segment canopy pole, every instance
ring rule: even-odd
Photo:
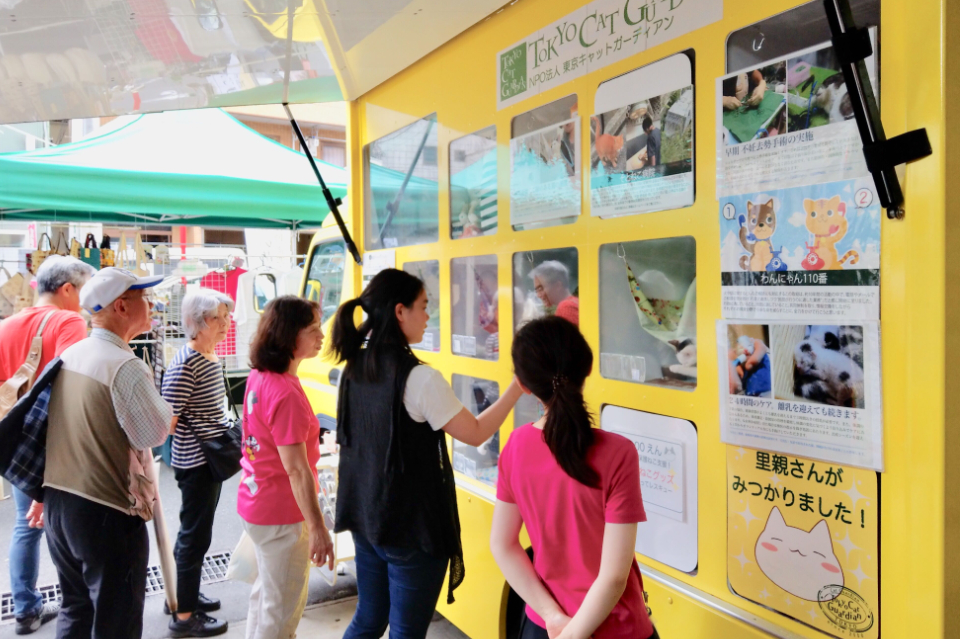
[[[299,126],[289,107],[288,103],[284,102],[283,106],[289,118],[292,127],[299,141],[302,150],[305,154],[315,175],[319,182],[325,199],[331,214],[333,215],[348,249],[357,264],[362,264],[362,258],[355,243],[346,227],[338,208],[343,199],[333,197],[332,193],[326,184],[312,156]]]

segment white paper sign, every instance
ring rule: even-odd
[[[723,14],[723,0],[596,0],[497,53],[498,110],[694,30],[720,20]]]

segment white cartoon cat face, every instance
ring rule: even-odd
[[[775,584],[792,595],[811,601],[818,601],[818,594],[827,585],[844,585],[843,571],[834,552],[830,533],[826,520],[822,520],[808,532],[786,524],[778,508],[774,507],[769,516],[765,528],[758,539],[755,551],[757,562],[762,572]]]

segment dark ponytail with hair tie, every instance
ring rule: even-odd
[[[402,304],[410,309],[424,290],[423,282],[411,274],[395,269],[386,269],[375,276],[360,296],[346,302],[338,309],[333,325],[331,337],[331,349],[337,363],[347,362],[346,371],[349,375],[361,354],[365,352],[359,372],[364,380],[371,382],[379,381],[383,357],[388,350],[415,357],[396,317],[396,304]],[[359,306],[368,316],[358,327],[355,322],[355,311]]]
[[[519,330],[512,345],[512,356],[515,372],[520,382],[547,406],[547,413],[543,433],[544,440],[557,462],[567,475],[588,487],[599,488],[599,474],[587,463],[587,455],[594,440],[594,418],[587,408],[582,392],[583,385],[592,368],[593,356],[591,349],[577,327],[568,320],[554,316],[532,321]]]

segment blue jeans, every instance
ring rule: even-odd
[[[391,639],[424,639],[437,604],[449,560],[429,555],[420,550],[376,546],[354,533],[358,594],[358,604],[352,621],[342,639],[380,639],[389,623]]]
[[[13,596],[15,617],[21,618],[38,614],[42,606],[42,597],[37,588],[40,555],[40,543],[43,530],[30,528],[26,516],[33,500],[14,486],[13,491],[17,512],[9,554],[11,587]]]

